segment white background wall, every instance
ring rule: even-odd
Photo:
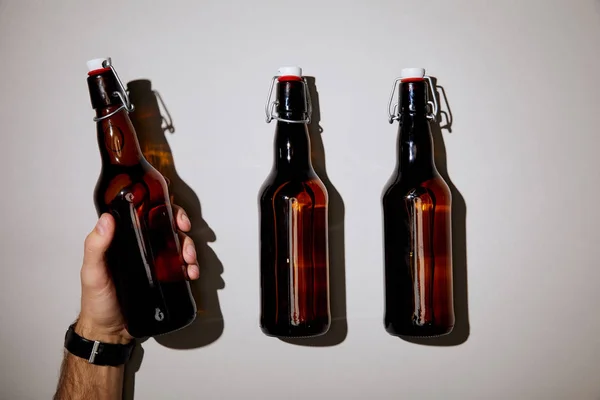
[[[190,350],[172,350],[151,339],[143,344],[144,358],[135,379],[136,399],[482,399],[598,399],[600,395],[600,311],[600,278],[598,146],[600,3],[596,1],[345,1],[217,1],[104,2],[0,2],[0,168],[1,172],[0,228],[0,399],[50,399],[57,379],[65,330],[78,313],[82,241],[97,219],[91,194],[101,166],[87,89],[85,61],[110,55],[124,81],[148,77],[166,100],[177,130],[169,139],[179,173],[201,200],[203,216],[218,237],[211,246],[223,266],[224,289],[218,292],[226,329],[213,344]],[[258,326],[259,299],[257,193],[271,166],[273,126],[264,124],[263,106],[270,78],[282,64],[298,64],[317,81],[328,176],[345,203],[345,265],[348,329],[345,341],[333,347],[298,346],[263,336]],[[395,164],[396,125],[388,125],[385,112],[391,82],[405,66],[422,66],[445,87],[454,118],[452,133],[443,131],[449,176],[465,200],[470,334],[451,346],[425,346],[390,337],[383,329],[383,280],[380,194]]]

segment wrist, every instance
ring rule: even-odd
[[[86,324],[86,320],[83,319],[70,326],[65,335],[65,349],[73,355],[85,360],[90,364],[102,366],[119,366],[124,364],[130,359],[135,343],[124,335],[108,331],[101,326],[90,324]]]
[[[132,338],[126,333],[125,329],[118,330],[99,326],[84,317],[80,317],[77,321],[74,327],[74,331],[80,336],[88,340],[111,344],[127,344],[131,342]]]

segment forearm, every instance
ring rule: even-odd
[[[124,366],[113,367],[111,366],[101,366],[89,364],[87,360],[73,355],[65,351],[65,356],[62,366],[57,391],[53,400],[116,400],[121,399],[123,382]]]
[[[90,364],[87,359],[76,356],[66,350],[62,365],[56,394],[53,400],[121,400],[124,376],[124,365],[116,366],[109,366]],[[85,318],[79,318],[74,329],[77,334],[89,340],[97,340],[104,343],[119,344],[126,344],[130,340],[119,334],[108,333],[102,330]]]

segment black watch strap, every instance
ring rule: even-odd
[[[78,335],[74,330],[74,324],[68,328],[65,337],[65,348],[74,355],[88,360],[89,364],[111,366],[118,366],[126,363],[129,359],[135,345],[134,341],[127,344],[112,344],[89,340]]]

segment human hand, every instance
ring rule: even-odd
[[[120,343],[124,344],[132,340],[132,336],[126,331],[124,318],[120,310],[116,294],[116,290],[105,261],[105,254],[114,236],[115,224],[114,218],[106,212],[98,219],[95,229],[85,238],[85,245],[83,265],[81,269],[81,312],[75,327],[76,333],[89,340],[96,340],[107,343]],[[187,272],[189,279],[194,280],[199,278],[199,270],[194,243],[191,238],[181,232],[187,232],[191,229],[191,223],[182,207],[174,206],[174,212],[180,238],[184,260],[187,264]]]

